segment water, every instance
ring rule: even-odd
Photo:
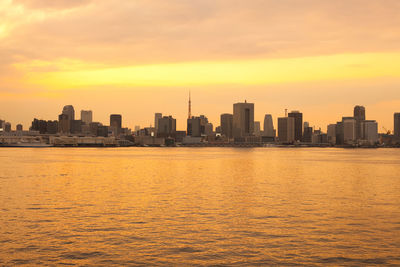
[[[45,148],[0,148],[0,265],[12,266],[17,264],[36,265],[216,265],[297,265],[400,265],[400,149],[323,149],[261,148],[245,149],[223,148]]]

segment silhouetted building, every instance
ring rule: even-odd
[[[352,117],[344,117],[342,118],[343,128],[343,138],[344,144],[353,144],[356,139],[356,120]]]
[[[354,111],[355,127],[355,140],[358,140],[362,138],[361,133],[361,122],[365,120],[366,119],[365,112],[365,108],[366,107],[357,105],[357,106],[354,107]]]
[[[400,113],[394,113],[394,136],[398,138],[400,138]]]
[[[47,121],[43,120],[39,120],[35,118],[32,122],[30,130],[33,131],[37,131],[41,134],[46,134],[47,132]]]
[[[72,105],[67,105],[63,107],[63,109],[62,114],[63,114],[67,115],[69,120],[75,120],[75,113],[74,109]]]
[[[82,123],[87,124],[85,125],[90,125],[88,124],[92,123],[93,118],[93,114],[91,110],[81,110],[81,119]]]
[[[97,127],[97,131],[96,135],[100,137],[108,137],[108,134],[109,130],[107,126],[99,125]]]
[[[295,141],[300,141],[302,140],[303,126],[303,114],[298,111],[293,111],[288,114],[288,117],[290,117],[294,118],[294,122],[295,126],[294,130],[295,134]]]
[[[245,100],[245,103],[235,103],[233,106],[233,134],[235,138],[240,137],[250,136],[253,135],[254,131],[254,103],[247,103]]]
[[[257,136],[261,136],[261,128],[260,123],[259,121],[255,121],[254,124],[254,135]]]
[[[70,122],[70,133],[73,134],[78,134],[82,133],[82,124],[83,124],[81,120],[73,120],[71,121]]]
[[[4,131],[5,123],[5,121],[4,120],[0,120],[0,131]]]
[[[110,117],[110,125],[111,129],[114,133],[115,135],[119,135],[121,133],[122,123],[122,116],[119,114],[111,114]]]
[[[273,122],[272,115],[268,114],[266,114],[264,118],[264,130],[263,135],[269,137],[275,137],[276,134],[273,126]]]
[[[365,120],[361,122],[361,139],[367,142],[372,145],[377,143],[379,139],[378,134],[378,124],[376,121],[372,120]]]
[[[59,115],[58,124],[58,128],[59,126],[58,132],[66,134],[66,133],[70,133],[70,120],[68,115],[66,114],[61,114]]]
[[[49,134],[57,134],[58,130],[58,121],[54,120],[54,121],[49,120],[48,122],[47,120],[47,126],[46,124],[47,128],[46,126],[47,130],[46,133]]]
[[[7,122],[5,124],[4,131],[7,132],[11,132],[11,123]]]
[[[201,132],[201,121],[200,117],[192,117],[188,119],[187,120],[187,136],[196,137],[200,137],[202,133]]]
[[[21,124],[17,124],[16,127],[16,131],[23,131],[23,125]]]
[[[99,126],[103,126],[102,125],[100,122],[93,122],[89,124],[89,130],[91,135],[98,136],[98,130]]]
[[[229,138],[233,138],[233,116],[232,114],[228,114],[224,113],[226,114],[221,114],[220,118],[221,134]]]
[[[156,132],[157,132],[158,126],[158,120],[162,118],[162,113],[155,113],[154,126]]]
[[[313,131],[313,127],[305,126],[304,129],[302,142],[307,143],[311,143],[312,141]],[[309,125],[308,123],[307,125]]]
[[[158,130],[157,135],[159,135],[163,137],[167,137],[172,135],[175,134],[176,130],[176,119],[175,119],[171,116],[163,116],[162,118],[158,120]],[[186,136],[186,131],[185,134]]]
[[[336,124],[329,124],[327,127],[327,142],[331,144],[336,144]]]
[[[287,143],[291,143],[295,141],[295,119],[292,117],[280,117],[282,118],[278,118],[278,137],[280,142]]]
[[[213,124],[208,122],[208,123],[205,124],[204,129],[204,134],[207,136],[209,136],[213,134]]]

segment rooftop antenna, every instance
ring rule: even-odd
[[[188,119],[192,118],[191,117],[191,92],[189,89],[189,95],[188,110]]]

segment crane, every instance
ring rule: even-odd
[[[391,131],[386,129],[383,125],[382,128],[386,133],[386,134],[390,135],[391,133]]]

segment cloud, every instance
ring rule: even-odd
[[[91,0],[13,0],[14,5],[15,4],[21,4],[28,8],[39,9],[65,9],[74,8],[80,6],[85,5],[91,2]]]

